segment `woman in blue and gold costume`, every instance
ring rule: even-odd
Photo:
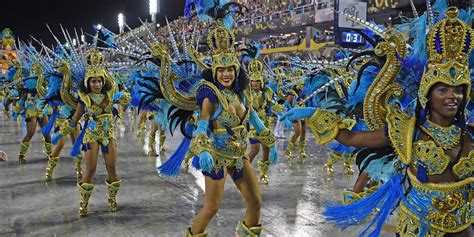
[[[43,81],[44,75],[41,65],[36,61],[35,48],[22,45],[18,51],[21,56],[19,57],[19,61],[15,63],[16,65],[15,83],[20,93],[19,100],[14,108],[14,113],[24,115],[27,131],[21,143],[19,155],[18,157],[20,164],[24,164],[27,162],[26,155],[37,126],[39,124],[41,128],[45,127],[48,124],[50,111],[48,109],[42,110],[41,99],[40,91],[44,91],[44,85],[37,81]],[[49,134],[42,134],[42,139],[46,150],[47,158],[48,160],[50,158],[52,149],[51,138]]]
[[[362,237],[375,224],[375,228],[370,236],[378,236],[386,219],[399,203],[398,232],[399,236],[473,236],[471,205],[473,196],[474,172],[473,168],[474,142],[466,122],[466,108],[471,92],[471,76],[468,59],[474,46],[473,38],[474,31],[457,16],[466,14],[455,7],[445,9],[445,17],[430,28],[426,38],[427,62],[419,67],[419,86],[414,110],[407,109],[403,110],[398,104],[388,104],[392,96],[401,97],[403,90],[394,80],[401,69],[408,67],[407,62],[424,57],[413,58],[407,54],[406,42],[403,36],[394,29],[384,31],[368,23],[364,23],[367,27],[371,27],[382,36],[384,41],[380,42],[375,49],[377,56],[386,56],[386,60],[368,91],[364,103],[364,117],[371,132],[352,132],[348,129],[353,125],[353,121],[344,119],[327,110],[310,108],[296,109],[286,115],[289,119],[310,118],[308,122],[318,142],[323,144],[335,139],[343,144],[359,147],[392,149],[392,154],[396,155],[393,163],[394,171],[381,187],[370,195],[349,205],[328,207],[324,214],[342,228],[357,224],[378,210],[367,228],[361,233]]]
[[[161,59],[160,87],[164,97],[173,105],[170,114],[181,119],[181,128],[185,127],[184,134],[188,143],[182,142],[176,152],[159,168],[161,173],[170,174],[169,170],[179,168],[183,160],[188,146],[195,155],[192,166],[201,168],[205,181],[205,190],[204,205],[195,218],[191,227],[185,229],[185,236],[207,236],[205,229],[219,209],[223,197],[225,180],[229,174],[247,203],[246,215],[239,226],[243,236],[259,236],[264,228],[259,224],[260,218],[261,197],[257,179],[249,161],[245,154],[248,143],[248,136],[247,123],[251,124],[256,130],[256,139],[269,148],[270,156],[270,162],[276,162],[277,155],[275,145],[275,139],[270,131],[259,118],[251,103],[251,95],[248,90],[249,83],[245,69],[240,66],[237,53],[234,48],[235,38],[233,31],[224,26],[222,6],[214,6],[221,15],[214,16],[216,20],[216,26],[209,34],[207,40],[208,45],[211,49],[211,64],[202,61],[201,55],[193,46],[193,41],[186,47],[192,60],[203,69],[202,77],[193,93],[187,95],[175,87],[178,76],[172,69],[169,55],[162,45],[152,46],[153,54]],[[203,6],[197,4],[196,9]]]
[[[303,92],[304,86],[304,71],[300,69],[294,70],[294,75],[290,72],[288,72],[287,77],[291,79],[290,85],[292,85],[289,89],[285,90],[281,89],[280,88],[278,92],[280,97],[286,100],[285,104],[288,110],[299,107],[304,106],[300,103],[303,101],[305,96]],[[300,150],[300,158],[303,160],[307,158],[306,151],[306,132],[307,126],[305,120],[295,120],[292,125],[293,129],[293,133],[290,137],[285,154],[289,160],[293,155],[294,151],[299,148]],[[279,84],[279,88],[284,87],[280,80]]]
[[[120,187],[121,183],[116,172],[117,152],[117,146],[115,141],[114,126],[114,122],[112,110],[115,103],[122,104],[128,104],[130,100],[130,94],[123,92],[117,92],[117,88],[113,79],[105,67],[104,59],[100,52],[95,49],[91,49],[85,59],[87,66],[84,79],[80,86],[80,90],[78,94],[80,101],[76,107],[76,111],[71,120],[69,120],[71,130],[74,129],[80,118],[84,116],[85,124],[79,136],[74,145],[71,155],[76,155],[81,145],[84,152],[85,170],[83,173],[82,181],[77,184],[81,197],[79,212],[81,216],[87,215],[88,209],[88,202],[94,188],[93,179],[96,169],[98,156],[100,148],[104,157],[108,176],[105,182],[108,189],[108,194],[109,210],[113,212],[117,211],[116,195]]]
[[[252,101],[252,105],[258,116],[264,123],[267,128],[270,128],[271,124],[270,118],[272,106],[274,109],[273,91],[269,87],[265,85],[265,81],[263,72],[264,68],[262,63],[257,59],[255,59],[248,64],[248,69],[250,81],[250,90]],[[248,157],[251,163],[258,154],[261,146],[263,152],[261,161],[258,161],[258,168],[260,175],[260,183],[267,185],[269,184],[269,179],[267,173],[270,167],[269,152],[268,147],[260,143],[258,139],[254,139],[256,132],[255,128],[253,126],[250,128],[249,139],[251,146],[251,150]]]
[[[62,135],[71,130],[69,134],[73,145],[79,134],[79,126],[70,129],[68,120],[72,117],[75,111],[74,109],[77,102],[74,89],[70,81],[75,75],[72,74],[66,55],[67,46],[57,46],[54,50],[50,49],[43,45],[43,49],[49,53],[51,57],[45,57],[40,61],[46,76],[47,86],[46,90],[42,93],[43,95],[44,104],[52,107],[53,111],[48,124],[42,128],[42,133],[49,135],[53,129],[56,134],[52,140],[54,147],[48,161],[45,174],[45,180],[50,181],[53,175],[53,171],[59,162],[60,158],[60,154],[63,149],[66,142],[66,137]],[[76,172],[76,177],[79,182],[82,178],[82,156],[78,155],[74,157],[74,164]]]

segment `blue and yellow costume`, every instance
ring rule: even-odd
[[[14,77],[16,85],[20,92],[20,99],[14,107],[14,113],[23,115],[27,123],[31,121],[31,118],[37,118],[40,122],[45,118],[47,122],[48,117],[51,113],[51,107],[47,107],[43,110],[42,96],[40,94],[44,89],[43,81],[44,77],[44,73],[41,65],[37,62],[30,62],[34,60],[34,56],[28,54],[29,58],[23,58],[23,60],[16,65],[16,73]],[[19,155],[19,162],[22,164],[26,163],[26,157],[25,155],[30,145],[30,141],[25,141],[21,143]],[[42,138],[46,151],[48,160],[52,150],[52,143],[45,141],[45,135],[50,140],[49,134],[43,134]],[[27,48],[22,49],[25,53],[32,49]],[[30,75],[27,78],[26,75]]]
[[[457,17],[460,10],[454,7],[448,7],[445,13],[446,18],[435,24],[430,30],[426,38],[429,60],[418,69],[420,73],[420,84],[417,97],[418,102],[415,116],[403,110],[397,104],[387,105],[390,96],[401,96],[401,87],[393,82],[402,66],[406,68],[406,44],[404,38],[395,30],[381,31],[385,41],[378,44],[375,52],[379,55],[387,55],[387,60],[369,89],[364,101],[364,117],[370,130],[384,130],[396,157],[393,172],[388,180],[376,191],[358,201],[345,206],[329,207],[324,213],[329,220],[335,221],[338,226],[345,227],[356,224],[371,215],[377,207],[378,211],[361,235],[365,234],[373,224],[377,226],[370,235],[378,235],[384,222],[401,200],[398,218],[398,234],[403,237],[426,236],[443,236],[448,233],[468,232],[472,224],[472,207],[474,176],[474,152],[472,148],[473,141],[464,122],[464,104],[460,107],[454,123],[447,128],[431,122],[428,104],[429,92],[436,84],[440,83],[453,87],[463,86],[464,101],[468,101],[471,89],[470,72],[468,65],[468,58],[474,45],[472,39],[474,32],[469,26]],[[308,121],[317,141],[323,145],[338,136],[340,130],[348,128],[351,122],[327,110],[317,109]],[[437,175],[451,174],[454,181],[438,182],[432,181]],[[447,152],[455,147],[460,147],[458,154],[459,159],[452,160]],[[403,188],[405,178],[410,188]]]
[[[281,109],[275,102],[273,98],[274,94],[270,87],[266,86],[265,81],[263,74],[263,64],[257,59],[255,59],[248,64],[248,70],[250,82],[255,81],[260,81],[261,88],[257,90],[250,89],[253,109],[255,110],[260,120],[262,120],[264,124],[267,128],[271,128],[272,124],[272,109],[277,110]],[[258,168],[260,175],[260,182],[264,184],[269,184],[269,179],[267,173],[269,169],[270,163],[268,156],[263,159],[258,161]],[[250,144],[260,144],[259,140],[255,138],[257,137],[256,129],[252,126],[250,126],[249,134],[249,138]]]
[[[112,86],[110,89],[102,93],[96,94],[91,92],[87,93],[82,91],[78,92],[79,102],[83,108],[85,123],[81,133],[75,143],[71,155],[75,155],[79,153],[79,148],[82,144],[82,150],[86,151],[91,148],[90,143],[98,143],[103,153],[108,153],[108,143],[115,140],[114,123],[114,114],[113,116],[114,103],[123,104],[128,104],[130,101],[130,95],[126,92],[117,92],[117,88],[112,77],[110,75],[104,65],[104,60],[102,55],[96,49],[92,49],[88,54],[86,60],[88,64],[83,82],[86,89],[88,85],[89,79],[93,77],[100,77],[103,81],[103,86],[108,81]],[[87,215],[88,207],[88,202],[94,187],[93,183],[88,183],[78,182],[78,187],[81,197],[79,212],[81,216]],[[108,193],[109,211],[117,211],[116,196],[122,181],[118,180],[111,183],[107,181]]]

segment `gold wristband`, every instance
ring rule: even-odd
[[[274,136],[271,132],[270,129],[266,128],[264,130],[259,133],[259,134],[255,136],[255,139],[259,141],[262,144],[268,147],[269,147],[273,146],[276,142],[276,140]]]
[[[193,140],[190,147],[191,151],[195,154],[199,155],[202,151],[206,151],[210,152],[211,150],[211,144],[210,140],[206,134],[198,134]]]
[[[315,140],[320,144],[325,144],[336,138],[341,128],[342,129],[351,129],[355,125],[356,121],[351,119],[344,119],[340,116],[330,111],[321,109],[317,109],[317,110],[311,117],[307,122],[310,128],[315,136]]]

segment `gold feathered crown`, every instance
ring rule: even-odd
[[[249,63],[248,68],[249,77],[250,81],[260,81],[262,86],[264,85],[263,68],[263,64],[257,59],[256,59]]]
[[[455,7],[450,7],[445,11],[446,18],[434,25],[427,36],[427,44],[429,55],[429,59],[428,66],[423,75],[418,92],[418,96],[422,107],[425,108],[428,100],[428,94],[431,87],[437,83],[443,83],[452,86],[466,85],[467,92],[464,96],[468,96],[471,88],[470,77],[470,71],[468,65],[468,58],[471,51],[474,46],[474,30],[458,18],[458,9]]]
[[[216,27],[210,32],[207,38],[207,42],[212,52],[212,72],[214,77],[216,74],[217,68],[224,67],[235,66],[236,75],[238,75],[240,68],[239,60],[238,60],[236,51],[234,50],[235,36],[232,30],[226,28],[223,23],[221,19],[216,22]]]
[[[104,59],[104,58],[100,52],[96,49],[91,49],[85,58],[86,65],[86,72],[84,80],[84,84],[86,88],[87,87],[89,78],[94,77],[101,77],[104,81],[103,80],[104,84],[108,76],[108,72],[105,66]]]

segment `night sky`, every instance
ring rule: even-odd
[[[45,25],[48,24],[57,36],[62,36],[59,25],[60,23],[72,33],[74,26],[77,30],[81,28],[86,32],[92,35],[94,31],[91,25],[99,23],[103,25],[112,31],[118,34],[117,14],[122,13],[125,15],[127,24],[132,28],[136,27],[140,25],[139,16],[144,22],[146,18],[150,21],[148,0],[77,0],[73,1],[67,0],[9,0],[0,2],[0,31],[7,27],[12,29],[15,35],[23,41],[29,39],[30,35],[42,40],[49,45],[55,42]],[[160,12],[157,16],[158,23],[165,24],[165,15],[171,20],[183,14],[184,4],[185,0],[158,0],[160,7]]]

